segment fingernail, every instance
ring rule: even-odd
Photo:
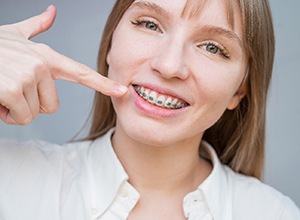
[[[51,8],[55,6],[52,4],[50,5],[49,5],[45,11],[47,11]]]
[[[117,87],[116,85],[116,90],[123,94],[127,93],[128,89],[128,88],[122,85],[118,85]]]

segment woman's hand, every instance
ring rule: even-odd
[[[56,10],[54,6],[50,6],[47,10],[39,15],[15,24],[0,26],[0,119],[8,124],[15,124],[24,125],[29,123],[41,113],[54,113],[59,108],[59,102],[54,79],[60,79],[82,84],[109,96],[121,96],[126,93],[127,88],[101,75],[85,65],[76,62],[56,52],[46,45],[30,41],[31,38],[49,29],[55,20]]]

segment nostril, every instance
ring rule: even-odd
[[[161,48],[161,53],[159,54],[151,60],[151,68],[159,75],[167,79],[176,78],[182,79],[186,79],[188,77],[189,73],[184,51],[184,47],[179,45],[177,44],[179,43],[169,43],[165,48]]]

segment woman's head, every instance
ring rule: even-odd
[[[271,18],[268,3],[260,0],[252,1],[238,1],[224,0],[224,19],[237,34],[241,41],[243,50],[241,54],[230,51],[222,50],[223,55],[231,57],[230,65],[224,65],[224,71],[231,70],[240,74],[235,76],[236,81],[226,83],[237,88],[232,89],[225,87],[222,91],[229,93],[235,92],[230,99],[224,101],[223,105],[218,104],[215,106],[229,108],[224,112],[217,112],[212,120],[206,120],[207,125],[199,125],[199,129],[205,129],[204,138],[214,146],[223,162],[229,165],[237,171],[256,176],[260,175],[263,152],[266,94],[271,75],[274,50],[274,39]],[[108,63],[113,62],[113,69],[119,71],[115,60],[119,49],[123,45],[115,43],[118,47],[111,44],[114,36],[115,42],[119,42],[121,31],[117,28],[125,13],[132,25],[142,21],[130,17],[132,3],[139,6],[141,11],[147,5],[153,6],[156,1],[124,1],[117,1],[108,19],[99,51],[98,64],[98,71],[107,76],[109,67]],[[110,98],[104,96],[100,94],[96,94],[90,138],[98,137],[115,125],[116,117]],[[195,16],[206,12],[213,1],[182,1],[184,6],[177,5],[183,8],[182,13],[187,13],[187,16]],[[211,65],[201,67],[202,69],[213,70],[219,70],[215,66],[223,67],[220,63],[225,62],[221,59],[210,62],[211,52],[216,52],[216,45],[209,42],[205,45],[205,53],[209,50],[210,54],[202,57],[200,62]],[[166,40],[165,43],[172,46],[167,46],[165,50],[174,50],[177,54],[184,53],[183,57],[188,58],[187,63],[193,58],[193,51],[188,49],[184,52],[177,49],[183,45],[178,45],[170,40]],[[178,32],[168,30],[176,26],[167,24],[162,24],[170,36],[164,39],[173,39],[177,37],[177,42],[190,42],[189,39],[198,39],[192,35],[181,40]],[[167,57],[160,54],[159,59],[151,58],[150,65],[154,72],[163,72],[164,64],[169,60],[161,61]],[[192,82],[200,83],[195,88],[199,90],[209,89],[214,87],[205,88],[208,84],[202,84],[201,76]],[[210,78],[208,83],[215,82],[219,83],[221,87],[227,85],[218,80],[224,76]],[[184,80],[186,69],[182,65],[180,74],[175,77]],[[183,96],[181,101],[188,105],[193,103],[193,98],[185,100]],[[158,1],[162,8],[167,8],[164,4],[168,5],[168,1]],[[147,21],[147,28],[158,28],[151,22]],[[198,34],[203,34],[207,30],[202,28]],[[117,77],[112,73],[112,77],[116,80],[123,80]],[[232,65],[235,58],[239,65]],[[218,103],[224,100],[214,97]],[[196,46],[203,49],[205,44]],[[193,121],[193,113],[189,119]],[[195,65],[196,70],[202,70]],[[240,55],[241,59],[233,56]],[[127,51],[129,58],[131,51]],[[203,37],[199,42],[204,42]],[[216,16],[220,13],[216,10]],[[224,32],[218,32],[221,36]],[[178,59],[179,63],[183,61]]]

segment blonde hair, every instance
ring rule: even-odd
[[[226,110],[218,122],[206,131],[203,138],[213,146],[222,162],[230,167],[237,172],[256,177],[261,178],[263,168],[264,160],[265,128],[266,108],[267,93],[272,73],[275,40],[271,13],[268,0],[238,0],[241,12],[243,28],[243,39],[248,57],[248,71],[246,79],[247,94],[241,101],[238,107],[233,110]],[[86,139],[93,140],[103,135],[111,128],[115,126],[116,120],[116,115],[113,107],[110,98],[100,93],[96,92],[92,112],[92,122],[89,135]],[[98,55],[98,71],[105,76],[107,76],[108,68],[106,61],[106,56],[110,49],[113,33],[117,26],[123,15],[133,2],[133,0],[117,0],[107,21],[101,42]],[[232,20],[232,11],[233,0],[228,0],[229,10],[229,20]]]

